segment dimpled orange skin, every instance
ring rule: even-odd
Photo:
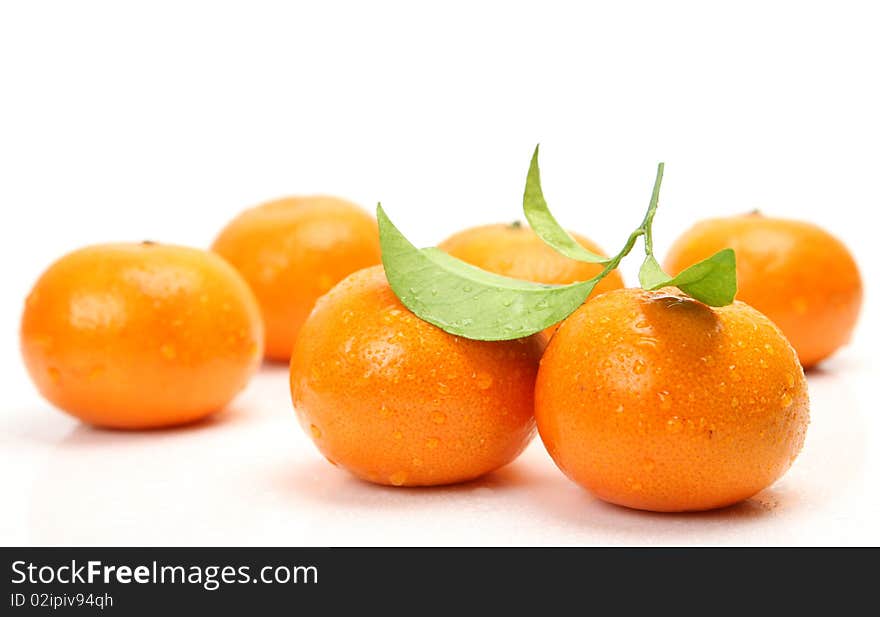
[[[21,326],[21,348],[27,369],[40,392],[54,405],[90,424],[121,429],[155,428],[193,422],[223,408],[244,387],[261,362],[263,330],[256,301],[245,282],[230,265],[208,250],[144,243],[95,245],[72,252],[51,265],[39,279],[26,300]]]
[[[441,243],[438,248],[459,259],[492,273],[538,283],[563,285],[588,280],[601,272],[603,268],[600,264],[585,263],[565,257],[550,247],[529,227],[519,223],[509,224],[494,224],[475,227],[458,232]],[[592,291],[590,297],[612,290],[625,287],[619,271],[614,270],[601,280]],[[572,234],[576,241],[588,250],[600,255],[605,255],[601,248],[587,238],[577,234]],[[544,335],[548,340],[558,326],[553,326],[544,330]]]
[[[461,482],[479,477],[514,460],[534,436],[533,398],[534,382],[542,347],[537,337],[501,342],[475,341],[451,335],[416,317],[400,303],[388,284],[382,266],[357,271],[320,299],[304,327],[292,354],[290,381],[292,397],[301,425],[330,462],[342,466],[360,478],[379,484],[402,486],[427,486]]]
[[[609,292],[581,306],[560,328],[544,353],[536,384],[536,419],[541,438],[555,462],[569,477],[603,500],[628,507],[656,511],[696,511],[722,507],[744,500],[773,483],[788,469],[803,445],[809,418],[807,384],[793,349],[771,321],[743,302],[713,309],[671,290],[650,291],[630,289]]]
[[[665,264],[667,271],[676,273],[726,247],[732,247],[736,251],[738,288],[737,298],[761,311],[777,324],[795,348],[803,365],[810,367],[820,362],[849,341],[858,318],[863,296],[862,281],[854,259],[844,244],[819,227],[806,222],[765,217],[758,213],[699,222],[676,241],[666,257]]]
[[[246,210],[228,224],[211,247],[236,267],[248,282],[257,297],[266,327],[265,350],[268,359],[287,361],[301,325],[307,318],[317,299],[349,274],[359,269],[380,263],[381,257],[377,224],[374,218],[358,206],[335,197],[314,196],[284,198]]]

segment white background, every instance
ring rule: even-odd
[[[877,252],[874,225],[880,198],[880,117],[878,16],[869,3],[833,2],[642,3],[508,2],[379,3],[151,2],[4,2],[0,12],[0,238],[3,289],[0,299],[0,477],[3,486],[0,544],[620,544],[880,544],[880,418],[877,414]],[[537,440],[517,463],[479,482],[452,488],[409,490],[369,487],[325,463],[299,429],[290,406],[284,367],[267,367],[225,413],[197,428],[125,434],[87,428],[52,409],[33,389],[18,356],[17,327],[25,294],[43,269],[63,253],[89,243],[143,239],[206,246],[224,223],[243,207],[286,194],[323,192],[345,196],[371,208],[380,200],[403,231],[419,244],[432,245],[463,226],[516,219],[529,155],[540,140],[545,191],[558,218],[611,250],[638,223],[647,202],[657,160],[668,164],[654,241],[661,256],[677,234],[698,217],[739,213],[759,206],[765,213],[814,220],[845,240],[858,258],[866,285],[866,303],[853,344],[809,376],[813,419],[804,451],[791,471],[772,488],[740,506],[702,515],[655,515],[599,503],[559,474]],[[633,258],[623,271],[634,283]]]

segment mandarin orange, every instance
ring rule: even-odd
[[[726,247],[733,248],[736,252],[738,289],[737,298],[755,307],[778,325],[797,351],[802,364],[807,367],[817,364],[849,341],[859,315],[863,292],[859,270],[847,247],[839,240],[817,226],[806,222],[767,217],[755,213],[746,215],[706,220],[698,223],[679,238],[668,253],[664,265],[669,272],[674,274]]]
[[[803,371],[790,344],[770,320],[742,301],[720,308],[711,308],[669,288],[656,292],[630,289],[611,291],[583,305],[562,324],[544,354],[536,383],[536,419],[541,438],[556,463],[569,477],[605,501],[634,508],[658,511],[690,511],[722,507],[745,499],[770,485],[789,468],[802,447],[808,423],[808,393]]]
[[[269,359],[287,361],[298,332],[319,297],[350,273],[368,266],[379,264],[381,259],[376,220],[356,205],[335,197],[313,196],[278,199],[244,211],[225,227],[214,242],[212,248],[235,266],[248,282],[258,299],[265,325],[265,353]]]
[[[511,462],[534,436],[533,394],[541,347],[538,337],[499,342],[475,341],[451,335],[413,315],[395,296],[380,265],[354,273],[323,296],[302,328],[291,358],[290,384],[293,402],[301,425],[327,459],[363,479],[380,484],[414,486],[449,484],[473,479]]]
[[[86,422],[107,427],[135,429],[160,427],[195,421],[223,408],[245,385],[261,361],[263,332],[257,303],[246,283],[229,264],[212,252],[184,247],[146,243],[96,245],[72,252],[51,265],[39,279],[27,298],[21,323],[21,348],[27,368],[41,393],[56,406]]]

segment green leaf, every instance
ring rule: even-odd
[[[655,289],[670,284],[671,277],[664,272],[659,264],[656,260],[653,255],[647,255],[639,271],[639,282],[643,289]]]
[[[712,256],[689,267],[674,277],[667,275],[660,267],[653,255],[648,255],[642,265],[638,278],[643,288],[652,290],[667,286],[675,286],[690,296],[710,306],[724,306],[733,302],[737,289],[735,255],[733,249],[728,248],[720,251]]]
[[[418,249],[407,240],[392,223],[379,204],[377,211],[383,264],[389,284],[402,303],[418,317],[450,333],[476,340],[505,340],[519,338],[538,332],[564,319],[583,303],[595,285],[595,280],[560,286],[538,284],[497,275],[479,269],[436,249]]]
[[[550,211],[543,194],[538,163],[539,146],[536,146],[529,168],[523,198],[523,209],[525,216],[533,230],[546,243],[559,253],[573,259],[590,263],[608,263],[610,259],[596,254],[582,247],[556,220]]]

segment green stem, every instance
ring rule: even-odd
[[[595,277],[590,281],[597,281],[602,279],[611,271],[617,268],[623,258],[629,254],[640,236],[645,236],[645,244],[646,254],[653,255],[652,223],[658,206],[660,188],[664,170],[664,163],[660,162],[658,166],[657,173],[648,209],[639,227],[631,233],[621,251],[606,263],[605,268]]]
[[[624,246],[619,253],[609,260],[602,271],[589,281],[598,281],[604,278],[608,273],[617,268],[623,258],[627,256],[631,251],[637,239],[644,234],[644,230],[642,228],[638,228],[630,234]]]
[[[641,227],[645,235],[645,247],[647,255],[653,255],[653,241],[652,228],[653,220],[657,210],[659,198],[659,194],[663,176],[664,168],[664,162],[658,164],[657,173],[647,213]]]

